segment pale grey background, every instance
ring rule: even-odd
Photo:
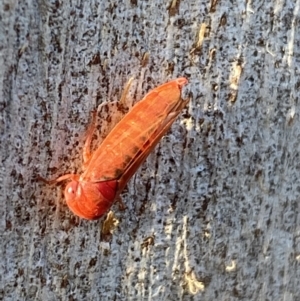
[[[0,223],[1,227],[0,300],[271,300],[300,300],[300,234],[299,199],[300,191],[299,136],[300,132],[299,109],[300,65],[299,0],[273,1],[143,1],[139,0],[115,1],[16,1],[2,0],[0,6],[0,160]],[[190,104],[132,180],[122,196],[128,208],[124,213],[116,206],[112,208],[119,222],[110,242],[100,240],[102,220],[92,222],[78,219],[68,209],[63,198],[63,186],[48,186],[35,180],[36,174],[50,178],[71,172],[80,172],[82,147],[91,111],[104,100],[119,100],[124,85],[131,76],[135,77],[128,100],[129,104],[138,101],[147,91],[173,78],[186,75],[190,82],[183,94],[191,96]],[[116,109],[101,116],[100,133],[104,137],[117,113]],[[154,238],[152,245],[142,244],[149,236]],[[146,64],[142,58],[148,54],[150,60]]]

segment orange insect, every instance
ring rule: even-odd
[[[95,113],[92,123],[88,132],[86,141],[84,146],[83,157],[85,170],[82,175],[74,174],[66,174],[54,180],[50,181],[40,178],[49,184],[69,179],[72,180],[66,187],[64,193],[67,204],[72,212],[78,216],[86,219],[93,220],[100,218],[103,214],[107,212],[133,175],[162,137],[168,130],[188,101],[181,99],[181,88],[189,82],[183,77],[171,81],[158,87],[151,91],[128,112],[121,121],[117,124],[103,141],[94,153],[90,155],[90,145],[95,127]]]

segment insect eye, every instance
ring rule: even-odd
[[[69,197],[74,198],[78,191],[78,182],[74,181],[73,181],[69,183],[66,188],[65,191],[66,196],[68,195]]]
[[[68,194],[74,194],[75,192],[75,190],[71,187],[70,186],[67,190]]]

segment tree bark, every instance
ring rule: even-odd
[[[1,164],[0,175],[1,223],[0,300],[296,300],[300,300],[300,221],[299,108],[300,64],[299,1],[181,1],[19,1],[4,0],[0,5],[0,152]],[[116,205],[112,207],[117,225],[110,237],[104,236],[101,229],[105,219],[90,221],[79,219],[70,212],[63,197],[63,185],[48,186],[37,180],[37,176],[52,178],[71,172],[81,172],[82,149],[91,111],[104,101],[118,101],[125,83],[133,76],[134,80],[126,101],[131,105],[141,99],[149,90],[171,79],[184,76],[190,80],[183,96],[191,98],[189,105],[129,183],[121,197],[128,208],[121,212]],[[114,125],[121,113],[116,106],[100,112],[98,143]]]

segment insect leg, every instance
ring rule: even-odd
[[[50,185],[54,184],[55,183],[70,179],[73,180],[77,180],[79,179],[79,175],[75,174],[66,174],[64,175],[59,177],[55,179],[49,180],[46,179],[38,175],[37,178],[39,180]]]
[[[96,127],[96,118],[97,114],[101,109],[103,107],[109,104],[110,105],[114,104],[114,102],[108,102],[106,101],[104,102],[98,106],[97,111],[93,111],[92,114],[92,120],[88,130],[87,131],[87,135],[85,143],[83,149],[83,169],[85,169],[88,165],[92,155],[91,152],[91,143],[94,131],[95,131]],[[119,103],[124,109],[127,105],[126,104],[126,97],[130,88],[132,82],[134,78],[132,77],[131,77],[125,86],[120,99]]]
[[[121,211],[122,211],[126,209],[127,208],[122,199],[119,195],[116,199],[116,202],[118,202],[120,212]]]
[[[124,89],[121,96],[120,103],[121,105],[125,107],[127,106],[126,103],[126,98],[132,82],[134,78],[135,77],[131,77],[128,81],[124,88]]]
[[[94,132],[96,128],[96,119],[97,111],[93,111],[92,114],[92,120],[88,130],[87,131],[87,135],[85,143],[83,149],[83,167],[87,166],[89,161],[91,157],[91,150],[90,148],[93,135]]]

